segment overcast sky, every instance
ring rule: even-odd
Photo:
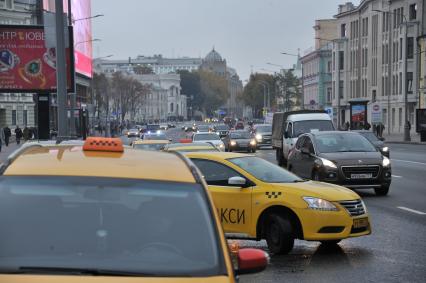
[[[249,78],[251,70],[262,72],[262,68],[275,71],[280,68],[265,64],[269,62],[290,67],[296,61],[294,57],[281,55],[280,52],[296,53],[299,47],[302,53],[314,44],[314,34],[313,27],[315,19],[332,18],[337,12],[338,4],[343,4],[346,0],[118,0],[92,0],[92,14],[104,14],[105,16],[92,20],[93,38],[100,38],[102,42],[94,42],[94,57],[113,54],[115,59],[125,59],[139,55],[149,56],[155,54],[161,54],[165,57],[203,57],[214,47],[226,59],[229,66],[236,68],[242,80]],[[360,0],[355,0],[354,4],[358,5]]]

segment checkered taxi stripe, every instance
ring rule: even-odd
[[[265,192],[265,196],[270,199],[272,199],[272,198],[276,199],[282,195],[282,192]]]

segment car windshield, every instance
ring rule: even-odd
[[[198,126],[197,129],[199,131],[209,131],[210,127],[209,126],[201,125],[202,126]]]
[[[146,130],[149,131],[156,131],[160,129],[160,125],[152,124],[149,125],[148,124]]]
[[[272,126],[270,125],[267,125],[263,126],[256,126],[256,132],[259,133],[263,133],[272,132]]]
[[[143,138],[145,140],[168,140],[167,136],[164,134],[145,134]]]
[[[213,133],[208,133],[204,134],[198,134],[194,135],[194,141],[203,141],[216,140],[220,140],[220,138],[217,134]]]
[[[370,142],[375,142],[379,141],[378,137],[372,132],[361,132],[360,134],[367,138]]]
[[[226,125],[217,125],[219,126],[215,126],[215,129],[219,131],[228,131],[229,129],[230,128]]]
[[[323,134],[315,136],[315,144],[318,152],[323,153],[348,152],[372,152],[376,151],[375,147],[364,137],[362,135],[355,133],[332,133],[330,134]]]
[[[235,139],[250,139],[251,137],[251,136],[250,132],[246,131],[243,131],[239,132],[231,132],[230,134],[230,138]]]
[[[293,137],[297,137],[302,134],[307,133],[318,131],[333,131],[334,127],[331,121],[327,120],[307,120],[305,121],[298,121],[294,122],[293,131]]]
[[[251,156],[246,157],[242,157],[229,159],[227,160],[238,166],[248,173],[252,175],[256,178],[264,182],[271,183],[290,183],[299,182],[303,181],[303,180],[286,170],[270,162],[260,158]]]
[[[162,150],[164,148],[165,144],[134,144],[134,148],[136,149],[147,150],[153,151]]]
[[[8,229],[1,229],[0,238],[0,273],[15,272],[26,269],[49,268],[59,268],[104,270],[161,276],[211,276],[224,273],[222,258],[212,215],[201,186],[196,184],[109,178],[83,177],[0,177],[0,226]]]

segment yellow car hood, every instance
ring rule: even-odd
[[[205,277],[195,278],[160,278],[138,277],[108,277],[96,276],[98,277],[90,276],[59,276],[37,275],[0,275],[0,282],[15,283],[84,283],[146,283],[144,282],[150,283],[151,282],[158,283],[162,282],[167,283],[201,282],[214,283],[225,283],[234,282],[234,281],[225,276]]]
[[[360,199],[360,196],[352,190],[336,185],[322,182],[310,181],[305,182],[295,183],[278,183],[270,184],[274,187],[283,189],[283,192],[290,190],[299,192],[301,197],[308,196],[321,198],[330,201],[336,201],[351,200]]]

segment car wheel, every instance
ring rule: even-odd
[[[374,190],[375,190],[376,195],[381,196],[385,196],[387,195],[389,191],[390,185],[384,185],[379,188],[375,188]]]
[[[326,240],[320,241],[323,246],[328,247],[332,247],[338,244],[341,240],[342,239],[337,239],[339,240]]]
[[[279,215],[271,214],[268,218],[266,227],[265,236],[267,243],[269,251],[273,254],[286,254],[290,252],[293,248],[294,244],[294,239],[292,231],[292,226],[289,220]]]
[[[313,175],[312,176],[312,180],[319,181],[320,181],[320,176],[318,171],[314,171]]]

